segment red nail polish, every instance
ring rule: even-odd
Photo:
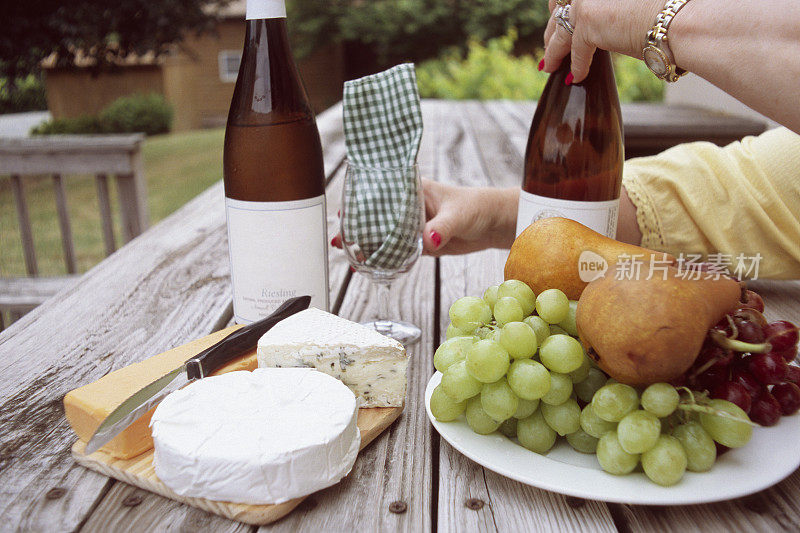
[[[356,271],[355,267],[351,266],[349,267],[351,272],[353,273],[357,272]]]
[[[332,238],[330,243],[332,247],[341,248],[341,239],[339,235],[337,234]]]
[[[538,66],[538,70],[541,71],[543,70],[545,64],[545,60],[543,59],[539,62]]]
[[[565,79],[565,85],[567,85],[567,86],[571,85],[574,79],[572,72],[569,72]]]
[[[432,231],[430,235],[430,237],[436,248],[440,247],[441,241],[441,237],[436,231]]]
[[[340,217],[340,210],[337,210],[337,217]]]

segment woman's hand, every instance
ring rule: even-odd
[[[462,254],[490,248],[510,248],[515,236],[517,210],[520,189],[516,187],[504,189],[489,187],[459,187],[422,179],[427,222],[423,234],[424,253],[435,256],[450,254]]]
[[[490,248],[510,248],[515,236],[516,220],[520,189],[516,187],[501,189],[490,187],[462,187],[444,184],[423,178],[422,183],[425,208],[426,222],[423,234],[423,252],[428,255],[439,256],[449,254],[462,254]],[[341,237],[338,233],[331,241],[331,245],[341,249]]]
[[[800,41],[797,30],[800,25],[800,11],[797,7],[797,0],[692,0],[683,7],[669,26],[669,45],[675,64],[705,79],[750,107],[800,134],[800,107],[796,106],[797,82],[800,77]],[[571,53],[572,82],[580,82],[586,77],[595,48],[599,48],[640,58],[647,33],[654,25],[657,14],[664,8],[665,0],[571,0],[569,22],[574,28],[573,35],[550,19],[545,34],[546,51],[542,66],[547,73],[556,70],[565,56]],[[556,6],[555,0],[549,0],[551,12]]]
[[[597,48],[625,54],[640,59],[646,35],[654,24],[656,16],[664,7],[664,0],[571,0],[569,21],[574,28],[573,35],[557,24],[553,16],[549,21],[544,35],[545,51],[543,70],[547,72],[554,72],[561,63],[562,59],[571,53],[571,70],[574,82],[579,83],[587,76],[594,52]],[[556,0],[548,0],[551,14],[556,7]]]
[[[426,217],[423,235],[423,253],[434,256],[464,254],[490,248],[510,248],[515,237],[520,188],[516,187],[502,189],[490,187],[463,187],[444,184],[422,178]],[[629,198],[626,190],[622,187],[617,240],[639,245],[643,237],[636,220],[636,208]],[[338,233],[331,242],[332,247],[341,248],[341,237]]]

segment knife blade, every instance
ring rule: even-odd
[[[238,329],[192,358],[182,365],[144,387],[126,399],[103,420],[87,444],[85,451],[87,455],[93,453],[109,442],[168,395],[194,381],[206,377],[225,364],[256,346],[258,339],[280,321],[309,307],[311,296],[301,296],[286,301],[268,317]]]

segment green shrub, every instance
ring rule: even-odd
[[[303,57],[319,46],[332,42],[350,42],[369,47],[377,62],[376,68],[386,68],[401,61],[419,61],[435,57],[444,47],[457,46],[463,51],[470,35],[480,41],[504,35],[512,27],[517,28],[520,35],[539,41],[549,18],[548,1],[544,0],[375,0],[356,2],[349,0],[286,0],[294,52]]]
[[[137,94],[117,99],[100,112],[100,116],[84,116],[73,118],[65,118],[55,119],[43,123],[31,130],[31,135],[72,134],[133,133],[140,132],[150,135],[169,132],[173,115],[172,106],[160,95],[154,93],[147,95]]]
[[[420,94],[424,98],[461,99],[537,99],[541,93],[548,75],[538,71],[536,61],[530,56],[515,57],[511,54],[517,36],[516,31],[512,29],[504,36],[490,40],[484,45],[474,40],[469,42],[466,58],[457,50],[452,49],[444,53],[440,58],[423,62],[417,69],[417,76]]]
[[[159,94],[152,93],[147,95],[137,94],[120,98],[114,101],[100,113],[100,120],[108,132],[127,133],[142,132],[149,135],[169,132],[171,126],[173,114],[172,108],[168,102]]]
[[[466,57],[456,49],[447,50],[437,59],[425,61],[417,67],[417,76],[420,94],[424,98],[461,99],[492,99],[535,100],[539,98],[548,77],[547,73],[539,72],[537,67],[538,59],[530,56],[516,56],[512,54],[517,36],[515,29],[510,29],[505,36],[489,40],[485,45],[475,40],[469,42]],[[663,83],[654,76],[640,60],[615,54],[614,59],[616,80],[621,101],[661,101],[663,97]]]
[[[613,59],[616,79],[620,100],[624,102],[637,102],[641,101],[652,102],[659,102],[663,100],[664,94],[665,82],[655,77],[641,60],[619,54],[615,54]]]
[[[42,123],[34,127],[30,131],[31,135],[77,134],[95,134],[106,133],[104,126],[98,117],[85,115],[78,117],[53,119]]]
[[[7,78],[0,78],[0,114],[13,113],[43,110],[47,109],[44,86],[41,80],[37,76],[29,75],[27,77],[17,79],[13,86]]]

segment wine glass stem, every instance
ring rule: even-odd
[[[389,303],[391,282],[387,280],[374,281],[376,288],[376,293],[378,304],[378,315],[375,324],[376,329],[383,334],[389,334],[392,329],[391,321],[389,319]]]

